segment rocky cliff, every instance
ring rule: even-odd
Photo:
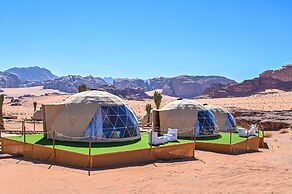
[[[205,90],[202,94],[212,97],[236,97],[247,96],[252,95],[267,89],[277,89],[285,91],[292,91],[292,65],[284,65],[281,69],[275,70],[269,70],[264,72],[258,77],[250,80],[246,80],[240,83],[236,84],[223,85],[221,84],[216,84]]]
[[[146,90],[150,89],[149,88],[148,82],[145,81],[141,79],[136,79],[120,78],[116,78],[118,79],[114,79],[113,84],[116,88],[120,89],[129,88],[142,88]]]
[[[281,68],[277,70],[269,70],[265,71],[261,74],[260,75],[261,78],[269,78],[279,80],[285,82],[287,82],[292,81],[292,64],[288,64],[286,65],[285,65]]]
[[[260,125],[261,128],[265,130],[279,130],[285,128],[292,128],[292,110],[272,111],[251,110],[233,107],[229,109],[229,110],[235,118],[237,123],[237,125],[247,128],[249,128],[251,124],[256,124]]]
[[[106,84],[107,84],[104,80],[98,77],[89,76],[85,77],[84,77],[77,75],[67,75],[69,76],[64,76],[57,78],[56,79],[43,82],[43,85],[45,89],[56,89],[61,91],[70,93],[74,93],[78,92],[78,86],[81,84],[86,84],[87,88],[98,88],[103,85]]]
[[[10,72],[0,72],[0,88],[16,88],[20,86],[21,82],[21,81],[17,75],[9,73]]]
[[[127,87],[120,89],[117,88],[113,85],[103,85],[98,88],[98,90],[105,91],[106,91],[113,94],[118,96],[124,99],[133,100],[142,100],[148,98],[153,98],[150,96],[148,96],[143,88],[131,88]]]
[[[118,89],[129,88],[142,88],[147,91],[151,90],[162,89],[162,93],[166,95],[178,97],[190,98],[195,97],[201,95],[204,90],[212,85],[216,83],[225,84],[236,83],[235,81],[224,77],[218,76],[193,76],[183,75],[181,76],[166,78],[164,77],[154,78],[146,81],[141,79],[129,79],[125,78],[115,79],[113,83]]]
[[[31,67],[19,68],[17,67],[11,68],[5,71],[7,72],[15,74],[22,80],[20,81],[42,81],[55,79],[58,76],[53,75],[50,70],[36,66],[35,67]]]
[[[233,80],[231,80],[224,77],[218,76],[178,76],[167,80],[164,84],[162,92],[163,94],[171,96],[189,98],[195,97],[201,95],[205,90],[207,88],[214,84],[232,84],[237,83]]]

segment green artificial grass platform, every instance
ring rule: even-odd
[[[141,133],[141,139],[136,140],[132,141],[122,142],[108,142],[98,143],[96,142],[92,143],[92,147],[91,152],[92,155],[108,153],[133,150],[148,148],[150,147],[148,143],[148,133]],[[89,148],[88,149],[89,143],[85,142],[58,141],[56,139],[55,144],[55,148],[63,150],[75,152],[79,153],[88,154]],[[213,143],[224,144],[230,144],[230,133],[220,132],[218,136],[213,137],[197,138],[196,141],[199,142]],[[37,144],[50,147],[53,147],[53,141],[45,138],[43,134],[34,134],[30,135],[26,135],[26,142],[28,143]],[[190,138],[179,138],[177,142],[169,142],[159,146],[165,146],[186,143],[194,141]],[[232,138],[232,144],[240,142],[247,139],[243,137],[239,137],[237,133],[233,133]],[[6,138],[24,142],[24,136],[11,136]],[[253,137],[248,137],[251,138]]]

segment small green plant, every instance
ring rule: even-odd
[[[78,91],[79,93],[82,92],[87,91],[87,86],[84,84],[80,84],[78,87]]]
[[[33,102],[34,112],[36,111],[37,107],[37,102]]]
[[[146,104],[146,107],[145,107],[147,114],[147,124],[151,123],[150,122],[150,115],[152,108],[151,104],[150,103]]]
[[[155,90],[154,94],[153,98],[154,96],[154,100],[156,107],[156,109],[159,109],[160,107],[161,102],[162,98],[162,97],[161,93],[160,93],[156,91]]]

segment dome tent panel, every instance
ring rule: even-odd
[[[211,135],[217,132],[218,128],[215,117],[212,113],[212,112],[208,110],[203,110],[205,111],[199,111],[198,114],[197,120],[195,124],[196,132],[196,136],[202,136]]]
[[[49,133],[51,131],[56,131],[57,135],[56,139],[62,141],[69,140],[71,140],[64,136],[73,137],[82,137],[85,130],[91,121],[93,117],[94,116],[98,106],[98,104],[94,103],[92,104],[84,104],[80,105],[76,104],[64,104],[64,106],[62,110],[52,118],[50,123],[49,124],[46,120],[45,124],[49,127],[46,127]],[[50,133],[46,136],[50,139],[53,139],[52,133]],[[52,117],[46,112],[45,112],[46,117]],[[53,109],[57,108],[59,105],[55,106],[57,107],[53,107]]]
[[[120,139],[140,137],[140,131],[138,123],[134,115],[127,106],[123,105],[117,105],[119,106],[113,105],[115,106],[101,106],[97,112],[101,112],[101,114],[96,114],[92,121],[89,125],[85,133],[84,134],[85,138],[90,132],[88,131],[97,130],[95,131],[100,130],[102,135],[102,137],[92,137],[96,140],[109,139],[107,140],[114,139]],[[102,127],[98,128],[94,128],[96,125],[95,121],[99,120],[99,125]],[[126,110],[124,111],[120,111],[121,115],[117,114],[120,112],[117,110]],[[90,134],[95,134],[98,132],[94,132]]]
[[[194,129],[194,124],[196,120],[198,112],[193,110],[188,110],[176,109],[178,110],[159,111],[160,125],[160,132],[163,133],[167,133],[168,129],[169,128],[173,128],[178,129],[178,136],[185,137],[190,137],[192,132],[193,127]]]
[[[226,116],[227,117],[226,120],[226,131],[236,131],[236,122],[233,116],[229,113],[227,113]]]
[[[230,114],[228,110],[222,107],[219,106],[209,105],[204,106],[213,113],[215,117],[219,128],[218,130],[220,131],[229,132],[232,130],[232,131],[236,131],[236,124],[235,120],[231,114]]]

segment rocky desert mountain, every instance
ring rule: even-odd
[[[214,84],[235,84],[235,81],[221,76],[195,76],[183,75],[175,77],[162,77],[145,80],[141,79],[117,78],[106,77],[104,78],[89,76],[83,77],[79,75],[72,75],[57,77],[48,70],[44,68],[37,67],[19,68],[16,67],[6,70],[6,73],[10,72],[16,76],[5,77],[6,82],[2,82],[1,87],[7,88],[12,87],[27,87],[44,86],[45,89],[53,89],[69,93],[73,93],[77,92],[78,85],[85,83],[89,89],[109,90],[116,94],[128,94],[132,90],[135,100],[139,94],[141,98],[146,96],[145,91],[161,89],[163,94],[176,97],[192,98],[201,95],[204,90]],[[16,84],[10,84],[14,83],[17,76],[21,79]]]
[[[22,82],[21,81],[17,75],[9,73],[10,72],[0,72],[0,88],[16,88],[20,86]]]
[[[216,84],[207,89],[202,93],[214,98],[221,97],[237,97],[248,96],[264,91],[268,89],[277,89],[285,91],[292,91],[292,65],[288,64],[290,65],[285,65],[281,68],[277,70],[268,70],[260,74],[259,77],[250,80],[246,80],[240,83],[236,84],[222,85],[224,84]]]
[[[162,94],[175,97],[191,98],[203,95],[206,95],[214,98],[223,97],[234,97],[249,96],[267,89],[277,89],[285,91],[292,91],[292,65],[284,65],[283,67],[277,70],[268,70],[259,75],[259,77],[239,83],[225,77],[219,76],[196,76],[184,75],[173,77],[159,77],[146,80],[140,79],[118,78],[114,79],[110,77],[104,78],[89,76],[83,77],[79,75],[72,75],[57,77],[48,70],[43,68],[36,67],[24,68],[12,68],[0,74],[1,83],[0,87],[4,88],[15,87],[23,87],[44,86],[45,89],[53,89],[69,93],[73,93],[77,92],[78,85],[85,83],[90,89],[97,89],[110,91],[116,94],[122,94],[123,97],[131,91],[134,92],[135,98],[140,94],[140,98],[147,96],[144,92],[161,89]]]
[[[79,75],[67,75],[69,76],[64,76],[56,78],[52,80],[50,80],[43,82],[43,85],[45,89],[54,89],[69,93],[74,93],[78,92],[78,86],[81,84],[86,84],[88,88],[94,88],[96,89],[103,85],[107,84],[102,78],[90,76],[83,77]]]
[[[185,75],[183,76],[179,76],[172,78],[171,78],[164,82],[164,86],[162,88],[162,94],[170,96],[178,97],[191,98],[202,95],[206,88],[210,87],[214,84],[220,84],[224,85],[229,84],[233,84],[237,83],[233,80],[220,76],[189,76]]]
[[[51,80],[57,78],[57,76],[53,74],[52,73],[50,70],[36,66],[34,67],[20,67],[22,68],[17,67],[11,68],[5,71],[7,72],[15,74],[19,77],[22,82],[29,81],[40,81]]]
[[[109,84],[113,84],[114,78],[110,77],[106,77],[102,78],[102,79]]]
[[[117,88],[122,89],[127,87],[132,88],[142,88],[146,91],[156,90],[158,89],[162,89],[162,94],[175,97],[179,97],[190,98],[195,97],[201,95],[204,90],[214,84],[235,84],[235,81],[221,76],[197,76],[181,75],[181,76],[166,78],[164,77],[154,78],[147,81],[140,79],[131,79],[125,78],[115,79],[113,83]]]

